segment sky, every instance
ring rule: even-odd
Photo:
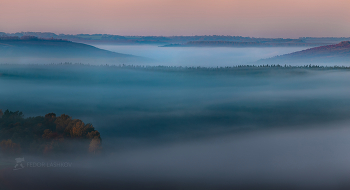
[[[226,35],[260,37],[281,37],[285,38],[312,37],[350,37],[350,0],[344,0],[0,0],[0,31],[5,32],[49,32],[71,34],[87,33],[91,34],[98,33],[122,35],[161,35],[165,36],[178,35]]]

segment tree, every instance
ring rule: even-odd
[[[50,113],[45,115],[45,120],[48,122],[54,122],[56,119],[56,114],[54,113]]]
[[[59,132],[64,132],[66,128],[72,120],[70,116],[63,114],[61,116],[56,118],[55,122],[56,126],[56,131]]]
[[[77,119],[73,120],[69,126],[69,132],[71,137],[78,137],[76,138],[82,137],[84,132],[85,126],[85,124],[80,120]]]
[[[13,112],[6,110],[3,114],[0,120],[0,150],[5,154],[13,154],[21,152],[26,153],[31,152],[29,153],[49,154],[57,152],[71,152],[80,149],[86,152],[90,151],[97,154],[101,148],[101,140],[100,133],[93,128],[92,124],[86,124],[81,120],[77,119],[73,119],[69,116],[64,114],[58,117],[53,113],[46,114],[45,117],[42,116],[23,118],[23,113],[18,111]]]
[[[2,118],[2,119],[6,119],[9,122],[17,122],[22,120],[24,115],[23,114],[22,112],[16,111],[14,112],[7,110],[3,113]]]
[[[53,132],[49,129],[45,129],[44,132],[45,133],[41,136],[45,139],[56,139],[58,136],[59,135],[55,132]]]

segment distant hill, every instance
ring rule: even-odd
[[[258,62],[320,62],[324,63],[325,62],[350,62],[350,41],[343,41],[343,42],[333,45],[322,46],[308,49],[292,53],[274,57],[272,58],[261,60]]]
[[[41,60],[41,61],[45,60],[47,64],[48,63],[60,61],[63,62],[84,62],[82,63],[97,61],[101,61],[104,65],[104,63],[109,61],[118,62],[124,62],[141,61],[142,59],[140,57],[103,50],[87,44],[72,42],[67,40],[55,39],[43,39],[31,36],[24,36],[20,38],[18,37],[0,37],[0,63],[14,63],[20,59],[21,61],[25,60],[30,61],[31,59],[36,61]]]
[[[305,46],[305,44],[312,46],[328,45],[338,43],[342,41],[350,40],[350,38],[343,38],[345,37],[338,38],[328,37],[324,38],[320,38],[304,37],[296,39],[274,38],[259,38],[238,36],[216,35],[205,35],[199,36],[195,35],[191,36],[126,36],[106,34],[79,34],[75,35],[63,34],[57,34],[49,32],[31,32],[9,33],[0,32],[0,37],[3,36],[21,37],[24,36],[34,36],[40,38],[67,39],[66,40],[88,44],[129,44],[138,45],[143,44],[164,45],[179,46],[188,43],[197,42],[208,42],[213,41],[220,42],[245,42],[240,45],[244,45],[244,43],[259,43],[268,44],[271,46],[276,45],[280,46],[281,42],[286,44],[291,43],[290,45],[298,45]]]
[[[64,56],[75,57],[82,57],[80,56],[89,57],[132,57],[132,56],[124,54],[117,53],[104,50],[88,45],[80,43],[77,43],[65,40],[55,39],[40,39],[36,37],[8,38],[0,38],[0,56],[4,57],[21,56],[38,56],[51,57],[56,56],[60,57]]]
[[[242,41],[244,42],[238,41],[192,41],[182,44],[172,44],[161,46],[164,47],[285,47],[314,46],[325,45],[322,43],[309,43],[302,40],[296,39],[276,39],[262,40],[257,39],[254,41]]]

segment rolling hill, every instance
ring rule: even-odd
[[[59,62],[68,62],[91,63],[96,61],[100,62],[104,64],[107,62],[121,62],[125,63],[139,61],[144,60],[140,57],[103,50],[86,44],[81,43],[77,43],[65,40],[57,39],[42,39],[35,37],[27,37],[29,36],[20,38],[16,37],[6,37],[0,38],[0,63],[15,63],[19,61],[21,64],[25,60],[31,63],[40,62],[45,61],[45,63]]]
[[[337,62],[342,63],[346,62],[350,62],[350,41],[344,41],[342,42],[337,44],[317,47],[304,50],[300,51],[271,58],[258,61],[259,62],[294,62],[313,63],[318,62],[322,63],[333,62],[331,63]]]

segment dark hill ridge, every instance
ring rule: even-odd
[[[302,61],[313,62],[350,62],[350,41],[344,41],[340,43],[332,45],[322,46],[308,49],[288,54],[274,57],[272,58],[261,60],[258,62],[276,62],[274,61],[283,62],[294,62],[298,61],[298,62]]]
[[[55,39],[41,39],[34,37],[23,37],[19,38],[13,37],[0,37],[0,56],[3,57],[66,57],[90,57],[99,58],[134,57],[134,56],[112,52],[105,50],[99,49],[95,47],[81,43],[77,43],[65,40]]]

